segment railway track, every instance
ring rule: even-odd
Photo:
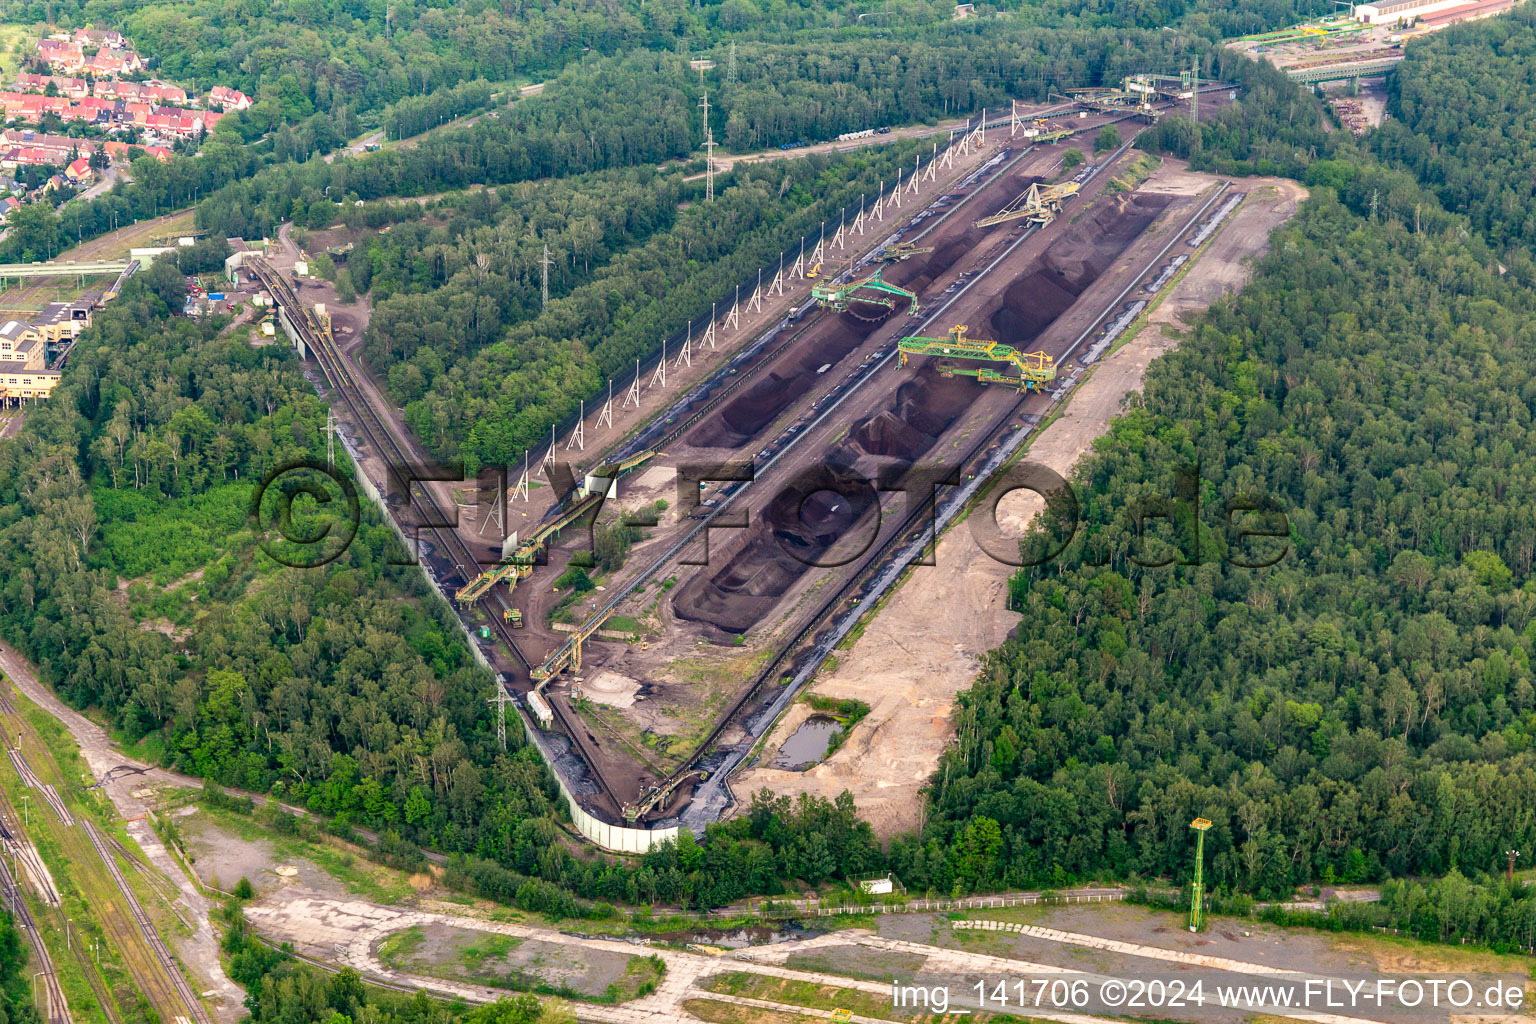
[[[50,1024],[68,1024],[72,1021],[66,998],[49,954],[18,886],[4,863],[0,860],[0,889],[16,921],[26,934],[34,956],[34,963],[43,969],[32,974],[44,978],[47,1001],[46,1017]]]
[[[312,353],[330,385],[346,404],[365,440],[389,467],[412,465],[404,448],[379,417],[325,333],[279,271],[262,259],[248,259],[246,264],[288,314],[289,320],[308,350]],[[622,805],[600,768],[601,761],[588,743],[584,728],[567,709],[557,703],[553,709],[565,733],[579,750],[590,771],[590,775],[614,807]],[[472,552],[454,529],[422,525],[417,530],[427,530],[466,583],[481,571]],[[515,659],[518,682],[531,685],[531,662],[517,645],[501,614],[489,614],[489,627]],[[435,498],[424,489],[419,497],[413,488],[406,500],[423,514],[420,523],[448,522]],[[447,584],[437,581],[446,599],[453,599]],[[498,678],[497,685],[508,690],[505,679]],[[506,606],[499,596],[495,601],[503,610]]]
[[[30,788],[36,788],[42,795],[44,800],[53,811],[64,826],[74,826],[75,819],[53,785],[42,783],[31,769],[25,758],[18,749],[9,748],[7,752],[22,781]]]
[[[15,879],[1,857],[0,859],[0,895],[10,910],[17,925],[26,935],[34,958],[29,965],[42,968],[33,975],[45,978],[47,1002],[46,1018],[50,1024],[72,1024],[66,999],[47,949],[43,942],[35,921]]]
[[[389,465],[412,465],[404,446],[375,411],[366,393],[359,387],[331,339],[297,295],[289,281],[263,258],[248,259],[247,265],[286,312],[290,326],[313,355],[329,383],[352,413],[354,422],[374,451]],[[752,368],[713,393],[702,407],[691,409],[679,402],[671,408],[687,412],[681,424],[666,424],[667,411],[657,418],[666,426],[645,428],[611,448],[605,457],[642,447],[662,447],[676,440],[750,380],[758,369],[795,344],[820,318],[811,319],[764,357],[761,349],[744,351],[708,380],[715,383],[741,363],[750,362]],[[623,806],[603,772],[586,727],[562,701],[551,701],[551,710],[590,771],[590,777],[616,808]],[[817,424],[896,353],[893,347],[866,360],[867,372],[850,387],[842,384],[820,402],[820,415],[792,437],[769,443],[778,448],[758,472],[766,469],[797,440]],[[501,677],[497,683],[513,694],[532,684],[532,662],[518,646],[501,613],[507,606],[498,594],[487,626],[515,660],[516,689]],[[481,570],[471,550],[454,528],[420,525],[436,541],[437,552],[456,568],[461,579],[467,582]],[[411,490],[405,501],[421,513],[418,523],[451,522],[429,490]],[[688,531],[688,535],[661,558],[670,559],[714,519],[739,492],[736,487],[720,492],[720,504]],[[1034,148],[1027,144],[1021,153],[971,188],[969,194],[924,228],[924,234],[964,205],[966,201]],[[714,741],[740,707],[733,707],[684,765],[687,770]],[[1031,226],[987,264],[989,269],[1035,232]],[[1132,144],[1128,142],[1092,170],[1084,183],[1119,158]],[[982,270],[944,300],[941,312],[987,272]],[[649,569],[626,586],[624,597],[655,574]],[[1139,115],[1130,111],[1099,124],[1116,123]],[[673,785],[682,768],[661,785]],[[550,657],[556,657],[574,641],[568,641]],[[435,580],[446,595],[447,582]],[[620,596],[607,603],[616,607]]]
[[[197,1024],[213,1024],[178,967],[172,955],[130,888],[95,824],[86,820],[79,822],[129,907],[130,914],[179,998],[189,1007],[191,1020]],[[51,906],[60,906],[62,901],[36,848],[22,836],[14,835],[0,821],[0,837],[34,880],[43,899]],[[39,791],[65,827],[73,827],[77,822],[53,785],[41,782],[19,750],[11,748],[6,751],[24,784]],[[48,978],[56,984],[50,963]],[[60,989],[58,1005],[64,1006]],[[121,847],[113,838],[113,845]],[[93,990],[97,981],[92,979]]]
[[[315,358],[330,385],[341,397],[368,442],[385,462],[387,468],[410,466],[415,462],[376,412],[342,360],[332,341],[319,326],[284,276],[263,259],[253,258],[246,263],[289,315],[289,320]],[[416,528],[430,532],[444,555],[468,581],[479,573],[478,563],[469,547],[458,535],[455,529],[427,525]],[[421,513],[420,523],[448,522],[447,514],[429,491],[412,488],[405,499]],[[517,646],[505,624],[492,615],[492,627],[526,673],[532,666]]]
[[[681,763],[664,779],[646,789],[638,803],[642,817],[657,799],[664,804],[673,790],[698,770],[697,766],[732,721],[760,690],[765,680],[772,678],[787,656],[822,619],[846,591],[851,581],[835,591],[836,600],[822,605],[795,636],[717,718],[714,725]],[[755,475],[758,480],[791,451],[898,354],[893,345],[881,346],[854,371],[858,378],[845,380],[813,404],[814,420],[793,424],[762,450],[768,454],[755,461]],[[750,488],[751,482],[726,484],[717,495],[718,503],[652,563],[611,593],[594,614],[599,617],[612,611],[659,573]],[[1032,224],[1011,241],[997,249],[985,266],[963,278],[963,284],[948,294],[923,319],[917,331],[940,319],[949,308],[1042,228]],[[1115,164],[1134,143],[1135,136],[1097,164],[1081,178],[1084,185]],[[904,536],[913,517],[921,517],[929,507],[925,504],[910,511],[895,536]]]
[[[773,677],[793,651],[820,626],[827,613],[842,602],[866,570],[859,570],[833,592],[790,640],[780,647],[774,659],[764,666],[752,683],[740,693],[693,750],[666,779],[659,782],[651,792],[666,792],[695,771],[700,760],[714,745],[731,722],[762,688],[763,682]],[[862,376],[825,407],[817,418],[778,448],[759,469],[759,473],[765,471],[793,448],[796,442],[812,433],[840,404],[893,359],[898,357],[892,346],[875,364],[865,370]],[[958,289],[946,298],[942,305],[925,317],[916,332],[922,334],[922,329],[943,316],[954,303],[981,281],[1016,249],[1035,236],[1040,227],[1032,224],[995,256],[985,269],[973,275]],[[914,507],[908,508],[900,526],[866,563],[866,567],[880,562],[894,539],[905,537],[914,522],[922,522],[931,507],[932,495],[926,500],[911,503]],[[637,583],[643,583],[652,576],[700,530],[726,509],[743,490],[727,490],[720,493],[720,503],[680,545],[662,556]],[[1102,170],[1118,161],[1136,140],[1132,137],[1105,160],[1101,161],[1083,179],[1083,184],[1093,180]],[[975,450],[993,437],[991,432],[976,441],[962,462],[969,462]],[[1025,400],[1025,396],[1020,396],[1005,418],[1011,418]],[[625,593],[613,598],[614,603],[629,596]],[[1062,355],[1058,363],[1067,358]]]
[[[766,357],[757,359],[746,371],[737,373],[730,383],[677,426],[658,439],[652,431],[643,431],[601,458],[616,459],[643,448],[666,448],[717,408],[729,396],[755,378],[755,374],[793,346],[828,314],[823,313],[812,317]],[[850,388],[846,377],[809,405],[812,412],[820,411],[811,424],[795,424],[785,433],[768,440],[755,464],[755,474],[761,475],[806,434],[893,356],[894,350],[881,345],[852,371],[861,375]],[[719,494],[719,505],[706,514],[663,554],[655,558],[650,568],[624,583],[593,615],[597,618],[612,611],[687,547],[750,486],[750,482],[727,485]],[[1024,150],[968,189],[968,194],[913,237],[922,238],[960,210],[967,201],[1029,154],[1036,147],[1026,146]],[[1038,230],[1033,225],[1010,242],[995,244],[984,257],[989,270]],[[693,389],[706,391],[741,363],[754,357],[750,348]],[[958,291],[943,298],[939,311],[929,314],[924,324],[934,319],[988,272],[973,272]],[[575,641],[569,638],[552,652],[550,661],[562,655]],[[749,450],[764,442],[757,436],[743,446]],[[841,280],[852,275],[851,269],[829,280]],[[1129,146],[1129,142],[1111,157],[1116,160]],[[674,784],[678,776],[675,772],[663,785]],[[865,255],[864,263],[874,254],[874,249]],[[764,334],[784,329],[782,325]],[[945,191],[933,203],[950,193]]]
[[[119,889],[134,921],[159,960],[173,987],[187,1006],[190,1019],[198,1024],[214,1024],[144,910],[122,873],[110,848],[106,845],[93,822],[86,820],[81,822],[82,827]]]
[[[405,449],[377,413],[336,350],[333,342],[297,295],[288,280],[264,259],[248,259],[247,265],[288,315],[289,321],[319,365],[329,384],[342,398],[371,447],[391,465],[411,465]],[[751,349],[726,364],[710,381],[729,375],[731,367],[751,361],[750,370],[736,374],[727,386],[718,390],[703,407],[693,411],[658,442],[648,438],[646,430],[615,447],[612,451],[670,444],[755,376],[755,372],[795,344],[820,318],[812,318],[763,358],[755,358]],[[552,701],[552,711],[590,769],[590,775],[617,809],[622,806],[600,767],[602,762],[589,743],[585,727],[561,702]],[[456,566],[466,582],[480,571],[475,557],[454,528],[424,527]],[[520,649],[500,614],[492,612],[489,626],[518,662],[520,681],[530,683],[532,663]],[[974,195],[1032,151],[1033,146],[1026,146],[1018,155],[969,188],[969,193],[923,229],[924,234],[956,212]],[[426,490],[418,497],[414,490],[406,497],[422,514],[420,523],[448,521],[436,499]],[[506,606],[499,594],[494,599],[499,611]]]
[[[786,340],[764,353],[761,342],[753,344],[694,387],[673,409],[687,402],[687,417],[658,437],[651,429],[644,428],[598,455],[592,465],[599,465],[634,453],[646,447],[664,451],[749,382],[754,381],[763,367],[770,365],[797,343],[807,332],[820,323],[827,314],[818,312],[799,326]],[[1001,175],[1006,173],[1037,147],[1027,144],[1022,150],[984,178],[967,187],[966,195],[924,226],[913,238],[920,238],[940,226]],[[771,340],[810,303],[804,304],[789,312],[779,326],[766,329],[761,337]],[[865,266],[881,246],[876,246],[863,254],[852,266]],[[705,404],[693,409],[691,397],[703,391],[711,396]],[[929,207],[960,186],[958,182],[928,203]],[[907,225],[885,237],[886,241],[901,234]],[[835,281],[847,276],[848,270],[828,280]]]

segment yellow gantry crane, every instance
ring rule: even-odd
[[[549,680],[567,668],[580,672],[582,665],[582,645],[597,632],[612,614],[615,606],[611,606],[598,612],[573,632],[570,638],[563,644],[540,665],[530,671],[531,678],[541,687]]]
[[[912,355],[985,362],[1001,363],[1017,368],[1018,376],[986,367],[958,367],[946,362],[940,363],[940,374],[947,377],[970,376],[985,384],[997,383],[1021,391],[1039,390],[1041,386],[1055,379],[1056,367],[1053,358],[1043,351],[1023,353],[1011,346],[997,342],[967,338],[967,325],[956,325],[942,338],[911,336],[898,340],[899,365],[904,367]]]
[[[575,500],[555,517],[540,525],[518,545],[510,556],[466,584],[456,592],[455,599],[462,604],[473,603],[490,590],[496,583],[506,581],[510,589],[515,587],[518,581],[531,575],[541,549],[564,528],[579,520],[608,496],[608,487],[618,476],[635,468],[657,454],[655,450],[647,449],[603,465],[592,471],[575,493]],[[521,615],[517,612],[517,621],[513,622],[509,614],[506,620],[516,628],[521,626]]]
[[[1070,181],[1042,187],[1036,182],[995,214],[977,221],[975,226],[983,228],[1023,218],[1042,226],[1049,225],[1061,211],[1064,200],[1078,194],[1080,183]]]

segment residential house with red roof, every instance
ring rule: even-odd
[[[90,85],[84,78],[29,74],[20,74],[15,84],[18,91],[27,92],[44,93],[51,84],[58,94],[67,97],[77,99],[90,95],[91,89]]]
[[[252,104],[252,99],[238,90],[223,86],[214,86],[210,91],[208,98],[209,105],[220,107],[227,111],[240,111],[249,108]]]

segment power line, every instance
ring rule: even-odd
[[[542,302],[541,311],[547,310],[549,299],[549,268],[551,261],[549,246],[545,242],[541,263],[542,267],[541,280],[541,294]]]

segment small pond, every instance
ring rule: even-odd
[[[782,745],[772,762],[772,767],[788,770],[799,771],[805,770],[820,762],[827,754],[830,741],[844,731],[844,726],[835,719],[824,715],[813,715],[800,725],[796,730]]]

